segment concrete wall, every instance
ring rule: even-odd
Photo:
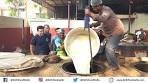
[[[15,18],[10,17],[0,16],[0,51],[13,51],[18,47],[22,47],[23,43],[23,36],[24,38],[23,31],[23,24],[24,26],[23,21],[23,19]]]
[[[46,24],[48,24],[50,27],[50,31],[54,36],[55,30],[55,28],[62,28],[66,30],[67,33],[68,29],[67,26],[68,28],[68,20],[64,20],[52,19],[48,20],[50,19],[30,19],[28,20],[30,28],[34,36],[37,32],[37,26],[42,25],[42,26]],[[70,20],[70,28],[73,28],[84,27],[84,21],[82,20]]]
[[[146,33],[146,37],[145,41],[147,41],[148,43],[148,14],[144,13],[138,13],[134,15],[132,19],[132,23],[130,32],[132,33],[136,33],[134,32],[138,30],[141,28],[143,28],[144,29]],[[119,16],[124,24],[125,28],[125,33],[128,29],[128,24],[129,26],[128,21],[128,15],[125,16],[127,17],[123,16]]]
[[[23,26],[23,19],[16,18],[10,17],[0,16],[0,28],[22,28]]]
[[[2,14],[2,9],[0,7],[0,17]]]
[[[137,14],[137,17],[132,25],[133,25],[132,32],[135,30],[137,30],[141,28],[145,29],[143,30],[148,30],[148,14],[147,14],[141,13],[143,14]]]
[[[29,46],[30,41],[28,40],[31,38],[29,34],[30,34],[30,27],[32,31],[33,30],[36,30],[36,26],[39,25],[49,24],[51,28],[50,30],[53,34],[54,36],[55,32],[54,29],[58,27],[63,28],[68,32],[69,31],[67,27],[68,21],[66,20],[50,20],[48,19],[44,20],[38,19],[40,20],[29,20],[29,25],[27,24],[26,23],[24,27],[24,21],[23,19],[15,18],[10,17],[0,16],[0,51],[14,51],[16,47],[21,47],[22,45]],[[141,28],[143,28],[148,31],[148,14],[141,13],[137,13],[132,20],[132,25],[131,32],[133,33]],[[82,20],[76,21],[78,20],[71,20],[70,24],[70,28],[83,27],[84,25],[84,21]],[[119,16],[123,22],[125,27],[125,31],[129,30],[128,29],[128,15],[124,16]],[[147,38],[148,40],[148,36],[147,34]],[[27,47],[26,47],[24,48],[29,48]]]
[[[148,14],[142,13],[138,13],[132,17],[135,19],[132,19],[131,32],[133,33],[136,31],[134,30],[139,30],[141,28],[145,29],[143,30],[148,30]],[[125,27],[125,31],[129,30],[128,29],[128,15],[127,18],[125,18],[122,16],[120,17],[122,21],[123,22]]]
[[[49,27],[58,28],[56,27],[63,28],[67,28],[68,26],[68,21],[66,20],[60,20],[52,19],[54,20],[50,19],[29,19],[29,27],[30,25],[32,32],[33,30],[33,34],[34,34],[38,31],[36,31],[36,27],[39,25],[49,24],[51,26]],[[133,15],[131,21],[132,19],[131,32],[133,33],[136,31],[134,30],[139,30],[141,28],[145,28],[143,29],[148,30],[148,22],[147,24],[148,18],[148,14],[143,14],[141,13],[139,14],[140,13]],[[70,28],[72,28],[83,27],[84,25],[84,21],[82,20],[71,20],[70,23]],[[128,19],[128,15],[118,15],[118,16],[122,21],[124,23],[125,29],[125,33],[128,29],[128,24],[129,26]]]

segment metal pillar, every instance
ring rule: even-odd
[[[68,3],[68,28],[70,31],[70,7],[71,1],[69,0]]]
[[[75,17],[77,21],[78,10],[78,6],[79,0],[76,0],[76,17]]]
[[[128,33],[130,33],[131,29],[131,7],[133,3],[133,1],[131,0],[129,0],[129,19],[128,17],[129,22],[128,29]]]

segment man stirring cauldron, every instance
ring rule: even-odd
[[[116,57],[115,56],[115,52],[118,46],[118,44],[122,38],[124,31],[124,26],[122,22],[121,21],[112,10],[112,9],[108,7],[103,5],[102,2],[102,0],[91,0],[91,4],[89,8],[85,9],[85,15],[91,17],[94,21],[98,21],[97,22],[92,24],[93,25],[89,25],[92,27],[96,27],[100,25],[100,24],[103,25],[99,28],[103,31],[103,34],[106,38],[106,43],[104,51],[105,54],[108,62],[112,69],[112,70],[116,70],[119,69],[119,64]]]

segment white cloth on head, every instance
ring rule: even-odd
[[[57,33],[63,33],[65,31],[63,29],[59,29],[55,31],[57,31]]]

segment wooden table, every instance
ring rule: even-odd
[[[143,51],[147,53],[147,57],[148,55],[148,42],[144,42],[143,44],[138,43],[140,44],[136,43],[120,43],[119,45],[119,49],[121,53],[121,55],[129,57],[135,57],[135,51]]]

